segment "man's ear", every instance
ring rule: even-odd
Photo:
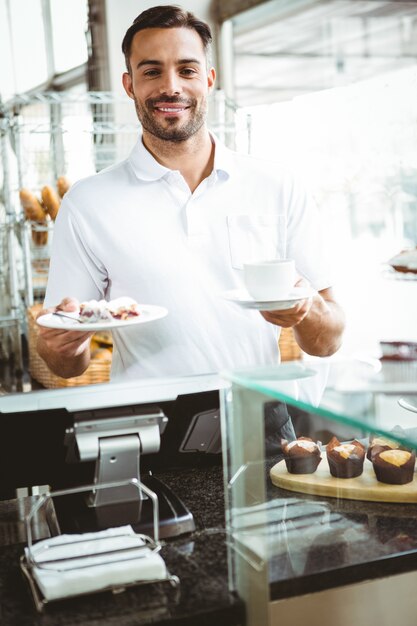
[[[131,76],[128,72],[124,72],[122,76],[122,83],[125,90],[125,91],[130,98],[134,99],[134,95],[132,87],[132,80]]]
[[[216,72],[214,68],[212,66],[209,71],[207,77],[208,86],[208,90],[210,93],[213,89],[215,82],[216,76]]]

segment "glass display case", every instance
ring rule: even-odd
[[[417,578],[417,481],[413,466],[417,445],[417,361],[387,362],[376,360],[348,360],[319,359],[308,361],[289,362],[273,367],[226,372],[222,375],[231,384],[222,395],[222,431],[226,503],[226,524],[229,541],[230,586],[245,600],[249,626],[302,623],[301,616],[311,625],[336,623],[340,625],[356,623],[385,624],[396,616],[392,612],[405,593],[407,598],[401,603],[402,618],[416,610],[414,588]],[[289,462],[293,445],[310,460],[303,466]],[[300,437],[311,438],[312,442],[300,445]],[[362,614],[357,613],[361,600],[354,593],[362,594]],[[352,470],[353,460],[360,465]],[[297,437],[298,443],[287,446]],[[381,465],[389,470],[381,473]]]

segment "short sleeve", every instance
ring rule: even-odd
[[[330,287],[334,284],[334,277],[331,269],[332,265],[330,260],[326,242],[325,231],[320,213],[316,203],[305,187],[297,180],[293,179],[291,183],[292,187],[290,192],[287,220],[287,257],[295,260],[297,271],[302,276],[318,291]]]
[[[81,301],[92,299],[102,299],[105,294],[108,280],[106,271],[99,259],[95,256],[88,244],[86,230],[79,221],[67,193],[62,203],[54,228],[50,265],[45,300],[45,306],[54,306],[66,297],[74,297]]]

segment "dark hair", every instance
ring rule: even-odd
[[[167,5],[163,6],[155,6],[144,11],[138,16],[127,30],[122,42],[122,51],[124,55],[127,69],[130,73],[130,58],[131,46],[134,35],[139,31],[150,28],[178,28],[183,27],[195,30],[201,38],[205,52],[207,53],[212,40],[212,36],[210,28],[208,24],[196,18],[194,14],[174,5]]]

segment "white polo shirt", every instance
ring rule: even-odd
[[[192,193],[180,173],[161,166],[146,149],[140,138],[127,160],[76,183],[65,196],[55,225],[50,268],[45,304],[52,307],[69,295],[84,300],[130,296],[140,303],[162,305],[168,309],[168,316],[157,321],[113,332],[114,348],[111,380],[210,373],[249,365],[277,363],[280,358],[277,343],[279,328],[266,322],[258,311],[244,309],[221,297],[224,291],[243,287],[242,264],[246,259],[271,257],[294,258],[298,272],[319,291],[330,286],[316,207],[295,183],[290,175],[275,164],[232,152],[215,139],[215,163],[211,175]]]

